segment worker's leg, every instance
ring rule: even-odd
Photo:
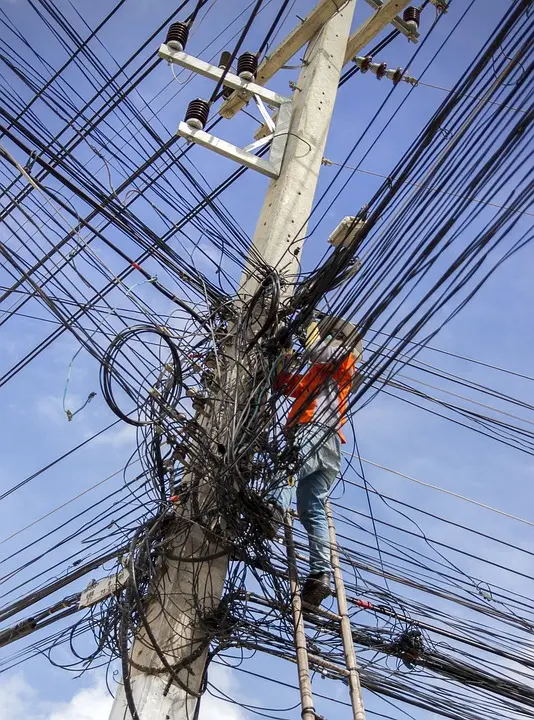
[[[277,515],[283,517],[288,509],[290,508],[295,499],[296,487],[296,477],[290,477],[284,474],[278,474],[271,483],[266,495],[266,500],[267,504],[272,506],[278,510]],[[287,443],[294,447],[295,438],[293,433],[287,434]]]
[[[258,515],[258,519],[264,535],[268,539],[274,539],[278,534],[280,527],[284,521],[285,514],[293,502],[296,490],[294,481],[288,479],[284,477],[272,484],[265,499],[265,503],[262,510]]]
[[[293,478],[284,478],[277,479],[271,486],[267,494],[266,501],[280,508],[285,513],[289,508],[293,502],[295,497],[295,483]]]
[[[268,539],[274,539],[278,533],[280,527],[284,521],[285,514],[294,502],[296,489],[295,477],[289,477],[285,475],[278,475],[271,484],[266,495],[264,508],[260,522],[263,527],[263,532]]]
[[[308,535],[310,562],[310,574],[314,575],[330,571],[330,555],[328,533],[324,504],[330,485],[329,479],[320,470],[299,480],[297,491],[297,507],[299,518]]]
[[[330,549],[328,527],[325,509],[325,502],[329,491],[339,471],[341,462],[340,443],[339,436],[336,434],[329,437],[316,447],[314,460],[305,462],[303,466],[304,471],[308,468],[313,468],[313,472],[306,474],[300,473],[297,488],[297,508],[300,520],[308,533],[310,557],[310,575],[317,575],[330,572]]]

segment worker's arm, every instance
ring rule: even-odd
[[[303,377],[300,373],[292,373],[289,369],[291,365],[293,356],[292,341],[291,335],[282,336],[282,350],[276,361],[275,370],[275,379],[273,385],[273,389],[278,391],[287,396],[292,397],[297,397],[299,385]]]
[[[283,371],[277,375],[272,388],[289,397],[297,398],[299,394],[299,387],[304,375],[297,373],[290,373]]]

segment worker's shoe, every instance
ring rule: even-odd
[[[320,573],[314,573],[309,575],[304,584],[301,597],[303,602],[307,603],[314,606],[319,606],[325,598],[329,597],[331,593],[330,588],[330,572],[322,572]]]
[[[284,512],[281,506],[274,502],[266,502],[263,515],[260,520],[264,534],[267,539],[272,540],[276,537],[280,528],[284,522]]]

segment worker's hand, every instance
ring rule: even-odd
[[[278,330],[276,334],[276,339],[284,350],[292,350],[293,344],[293,337],[291,332],[288,327],[284,326]]]
[[[276,361],[275,368],[275,376],[279,375],[284,372],[288,372],[290,367],[293,355],[293,351],[292,347],[287,349],[283,349],[279,355]]]

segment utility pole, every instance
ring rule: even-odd
[[[303,240],[312,206],[337,93],[338,84],[344,61],[356,0],[352,0],[344,4],[342,0],[337,0],[341,10],[328,21],[311,40],[303,59],[303,66],[295,87],[291,122],[284,160],[278,179],[269,185],[253,238],[251,257],[260,255],[266,264],[284,274],[295,274],[299,263]],[[258,286],[247,263],[242,279],[240,295],[245,297],[253,295]]]
[[[185,531],[178,532],[169,546],[170,555],[146,614],[145,620],[134,641],[129,661],[124,660],[123,671],[130,667],[131,700],[135,706],[137,718],[130,713],[124,683],[119,686],[109,720],[172,720],[197,720],[207,655],[206,631],[202,625],[199,609],[205,614],[219,605],[229,560],[200,525],[190,521]],[[356,0],[321,0],[317,6],[335,5],[329,18],[310,40],[294,93],[289,135],[279,176],[270,183],[257,225],[249,257],[261,257],[266,264],[282,274],[296,275],[322,161],[342,68],[347,60],[347,48]],[[373,36],[386,26],[398,11],[409,4],[409,0],[385,0],[371,23]],[[258,288],[261,279],[254,275],[252,261],[245,265],[240,286],[239,301],[247,301]],[[352,38],[352,46],[359,50],[363,36],[370,41],[370,24],[367,20]],[[205,492],[209,492],[209,478],[204,481]],[[235,374],[235,368],[228,367],[226,372]]]

